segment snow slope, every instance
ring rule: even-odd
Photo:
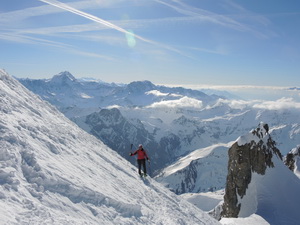
[[[209,212],[213,210],[217,205],[221,205],[223,202],[224,189],[220,191],[212,192],[193,193],[189,193],[183,194],[180,196],[182,197],[190,202],[195,205],[202,210]],[[222,218],[220,221],[221,224],[226,225],[269,225],[269,223],[264,219],[260,216],[256,214],[249,215],[251,216],[240,218]]]
[[[175,163],[163,169],[161,173],[156,176],[155,179],[173,191],[178,194],[189,193],[195,193],[211,191],[218,190],[225,188],[227,170],[226,170],[228,162],[228,149],[232,144],[234,142],[230,142],[226,144],[218,144],[196,150],[188,155],[180,159]]]
[[[272,225],[279,225],[283,224],[288,225],[292,225],[299,224],[300,218],[299,210],[300,200],[300,196],[299,192],[300,186],[300,179],[284,165],[282,161],[273,156],[274,168],[268,168],[265,175],[260,175],[256,173],[252,173],[252,178],[247,190],[246,195],[240,200],[241,206],[241,210],[238,217],[248,217],[254,213],[262,217]]]
[[[94,137],[88,134],[67,119],[56,109],[33,94],[0,69],[0,193],[0,218],[1,224],[219,224],[218,222],[199,209],[172,193],[150,178],[143,180],[138,177],[136,168]]]

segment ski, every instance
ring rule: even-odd
[[[147,178],[148,175],[144,173],[143,173],[139,175],[141,176],[139,177],[143,178]]]

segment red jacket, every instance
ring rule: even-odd
[[[137,150],[133,153],[130,155],[136,155],[137,154],[138,155],[137,159],[147,159],[148,160],[149,159],[147,154],[145,150],[143,149],[139,149]]]

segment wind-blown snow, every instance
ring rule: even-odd
[[[98,140],[85,132],[67,119],[52,106],[44,102],[38,97],[30,92],[4,72],[0,70],[0,189],[0,219],[2,224],[217,224],[219,223],[197,208],[173,194],[150,178],[143,180],[138,177],[136,168]]]

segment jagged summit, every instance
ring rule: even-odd
[[[226,192],[224,198],[223,212],[221,213],[226,217],[237,217],[240,211],[241,204],[239,202],[239,198],[243,198],[251,181],[252,173],[253,172],[263,175],[265,174],[267,167],[275,167],[272,159],[275,155],[282,159],[281,153],[276,147],[274,142],[268,133],[268,125],[262,122],[261,122],[256,129],[245,135],[238,138],[238,139],[229,150],[228,174],[226,184]]]
[[[262,122],[260,122],[257,128],[252,130],[249,134],[244,135],[238,138],[237,142],[239,146],[245,145],[245,144],[249,143],[249,144],[253,142],[257,144],[258,143],[261,141],[262,141],[267,137],[268,137],[269,128],[268,124],[266,124]]]
[[[64,84],[65,83],[72,82],[76,81],[76,79],[70,72],[66,71],[62,72],[61,72],[58,74],[53,76],[50,80],[51,82],[56,83]]]
[[[271,224],[293,224],[300,219],[299,213],[297,213],[294,207],[299,205],[300,199],[300,195],[297,190],[300,188],[300,180],[292,173],[288,169],[283,163],[281,154],[275,143],[268,132],[268,124],[260,123],[257,128],[253,130],[249,133],[239,138],[228,151],[229,158],[226,185],[222,215],[222,217],[247,217],[254,213],[260,215]]]

